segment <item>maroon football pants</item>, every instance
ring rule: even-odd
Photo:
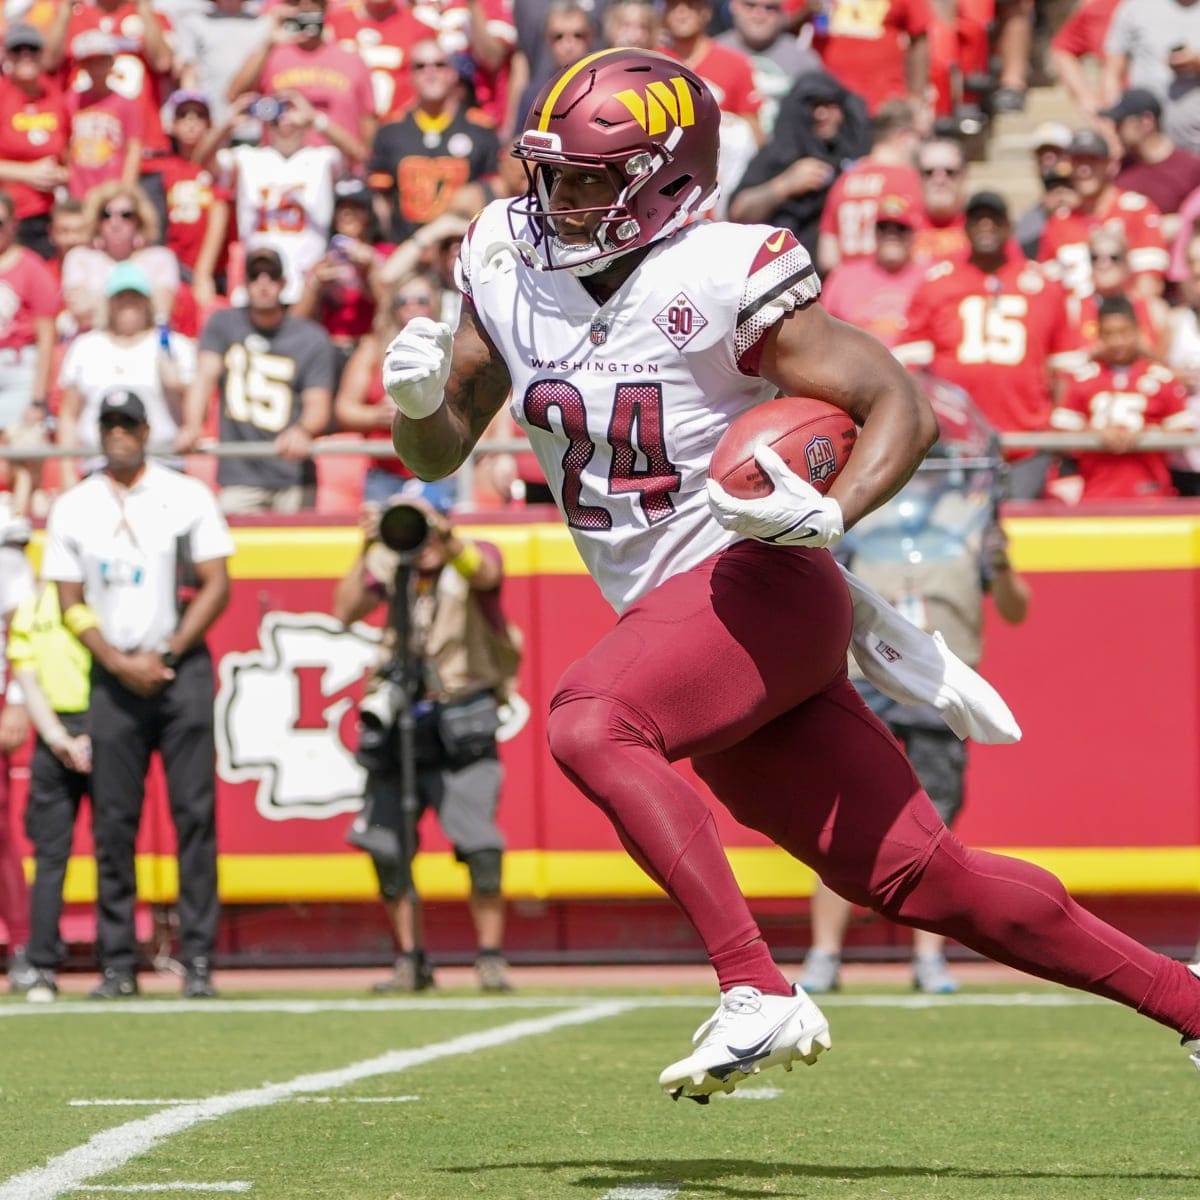
[[[790,988],[773,962],[729,867],[706,801],[669,764],[685,757],[738,821],[760,831],[817,872],[836,892],[902,923],[942,933],[1002,963],[1122,1002],[1187,1035],[1200,1037],[1200,983],[1179,963],[1149,950],[1077,905],[1054,875],[1020,860],[966,848],[943,826],[896,741],[860,699],[844,669],[852,618],[848,591],[830,554],[744,542],[665,582],[625,612],[612,631],[567,671],[552,702],[548,733],[552,753],[570,779],[609,816],[629,854],[679,905],[697,930],[724,990],[741,983],[784,994]]]

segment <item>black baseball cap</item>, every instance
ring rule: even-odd
[[[334,188],[335,203],[353,203],[368,209],[372,208],[372,200],[373,194],[366,181],[360,177],[352,175],[342,177],[335,181]]]
[[[102,424],[108,416],[120,416],[141,424],[147,424],[147,413],[142,399],[135,393],[127,389],[116,389],[106,394],[102,401],[99,412],[99,420]]]
[[[277,250],[270,245],[260,244],[249,249],[245,261],[246,270],[248,274],[253,266],[257,263],[267,263],[282,276],[284,270],[282,258]]]
[[[1088,129],[1074,131],[1068,149],[1069,156],[1074,157],[1094,158],[1107,160],[1111,158],[1111,150],[1109,144],[1101,134],[1094,130]]]
[[[1005,220],[1009,219],[1008,203],[1002,195],[994,191],[984,191],[975,192],[968,200],[965,207],[965,213],[968,217],[977,212],[988,212]]]
[[[1141,88],[1134,88],[1126,91],[1113,106],[1100,112],[1099,115],[1114,121],[1119,121],[1127,117],[1149,113],[1157,118],[1161,117],[1162,108],[1159,100],[1151,91]]]

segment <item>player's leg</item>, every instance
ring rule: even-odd
[[[842,672],[851,619],[848,597],[832,559],[822,552],[789,552],[744,541],[696,568],[666,581],[625,613],[614,629],[566,673],[552,702],[548,731],[552,752],[571,780],[608,815],[629,854],[674,899],[694,925],[717,972],[722,991],[744,983],[768,993],[788,994],[791,989],[775,966],[731,872],[706,800],[670,766],[672,760],[729,746],[824,687]]]
[[[964,847],[940,820],[897,743],[870,712],[848,682],[775,721],[735,747],[696,762],[697,770],[741,822],[760,830],[817,871],[837,892],[894,920],[949,936],[990,958],[1040,977],[1117,1000],[1192,1038],[1200,1038],[1200,981],[1182,964],[1150,950],[1078,905],[1055,876],[1029,862]]]
[[[591,653],[568,671],[553,701],[547,736],[562,769],[609,817],[630,855],[672,896],[697,929],[717,973],[723,996],[716,1012],[693,1036],[694,1052],[662,1071],[659,1084],[671,1094],[703,1100],[767,1066],[812,1060],[829,1045],[828,1024],[803,991],[791,989],[775,965],[729,867],[706,799],[670,767],[671,760],[726,747],[843,675],[851,618],[848,595],[832,559],[822,552],[785,552],[746,541],[692,571],[670,579],[632,608]]]

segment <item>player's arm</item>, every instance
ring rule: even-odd
[[[422,317],[410,322],[387,349],[384,362],[384,384],[399,409],[392,424],[392,442],[403,463],[419,478],[430,480],[448,477],[462,464],[510,393],[510,374],[497,349],[476,320],[471,301],[464,299],[460,322],[451,344],[448,330]]]
[[[786,394],[809,396],[829,402],[849,413],[862,428],[849,462],[831,486],[828,494],[839,502],[846,529],[895,494],[911,476],[938,435],[938,422],[925,396],[911,376],[876,338],[829,315],[820,304],[810,304],[771,326],[766,333],[758,372]]]

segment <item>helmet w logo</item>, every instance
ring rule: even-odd
[[[668,120],[681,127],[688,127],[696,123],[692,95],[686,80],[680,76],[674,76],[667,81],[656,80],[649,83],[643,93],[633,88],[615,93],[614,98],[625,106],[644,131],[650,135],[662,134],[668,129]]]

